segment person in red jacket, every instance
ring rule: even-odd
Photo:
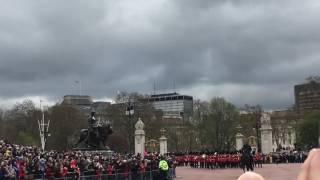
[[[111,177],[114,173],[114,168],[112,164],[110,162],[107,166],[107,170],[108,176],[110,176]]]
[[[139,166],[139,170],[141,177],[141,179],[145,179],[146,173],[146,165],[147,167],[146,162],[147,161],[143,160],[141,161],[140,162]]]
[[[60,171],[61,177],[66,177],[68,172],[68,168],[62,165],[61,166]]]
[[[76,179],[78,179],[76,178],[80,176],[80,169],[77,164],[77,160],[76,159],[72,159],[70,165],[70,167],[73,171]]]
[[[19,179],[22,180],[25,178],[26,172],[26,166],[24,160],[21,160],[19,163]]]

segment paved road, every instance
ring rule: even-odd
[[[181,179],[186,180],[235,180],[242,174],[242,170],[238,169],[223,169],[213,170],[201,169],[197,169],[186,167],[178,167],[176,172],[178,177],[177,180]],[[263,165],[263,168],[256,168],[255,171],[256,172],[260,174],[267,180],[292,180],[296,179],[302,164],[281,164],[277,165],[273,164],[269,165],[270,164],[266,165]]]

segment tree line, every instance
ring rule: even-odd
[[[235,150],[235,134],[240,131],[245,136],[253,135],[258,137],[257,145],[260,150],[260,144],[259,138],[260,120],[262,109],[260,105],[245,105],[244,110],[249,113],[243,116],[235,105],[227,101],[221,97],[215,97],[208,101],[194,100],[193,117],[187,120],[163,119],[161,111],[154,109],[150,102],[146,100],[146,96],[136,93],[120,93],[115,99],[116,103],[99,112],[101,118],[110,122],[114,132],[108,139],[107,143],[110,148],[118,152],[134,152],[134,125],[140,117],[145,125],[146,137],[146,141],[159,139],[161,127],[166,129],[166,135],[168,139],[168,150],[172,152],[183,151],[230,151]],[[10,142],[27,145],[40,145],[38,122],[42,117],[40,109],[30,100],[26,100],[21,103],[18,103],[8,110],[0,109],[0,139],[4,139]],[[85,113],[74,107],[61,104],[56,104],[45,110],[45,118],[51,120],[50,129],[51,137],[48,138],[47,145],[48,149],[62,150],[71,149],[77,140],[80,129],[87,128],[87,124],[88,114]],[[297,138],[297,143],[300,147],[313,146],[317,144],[320,130],[320,122],[319,124],[320,113],[314,113],[305,116],[303,121],[296,124]],[[128,100],[130,100],[134,108],[134,113],[130,118],[125,112],[128,106]],[[151,146],[146,150],[152,150]]]

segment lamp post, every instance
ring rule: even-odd
[[[129,122],[129,138],[128,136],[129,140],[129,152],[132,152],[133,136],[134,138],[133,133],[133,127],[134,129],[133,125],[132,118],[134,114],[134,108],[133,104],[130,100],[130,99],[129,97],[128,102],[126,109],[126,113],[125,111],[126,116],[128,116]]]
[[[42,100],[40,100],[40,107],[42,115],[42,116],[41,120],[38,120],[39,131],[40,137],[41,147],[43,151],[45,148],[46,143],[47,141],[47,137],[51,136],[50,132],[49,134],[49,129],[50,121],[49,119],[46,123],[45,120],[45,118],[43,108],[41,102],[42,104]]]

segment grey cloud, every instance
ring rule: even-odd
[[[320,49],[319,33],[320,27],[317,21],[320,15],[312,1],[308,2],[294,1],[224,1],[192,0],[158,1],[149,1],[143,4],[127,1],[45,1],[39,2],[31,1],[27,3],[13,1],[7,2],[0,8],[0,82],[2,86],[0,93],[2,99],[26,96],[45,95],[54,101],[66,94],[77,93],[77,86],[73,81],[82,80],[84,92],[98,98],[114,96],[117,90],[138,91],[142,93],[152,92],[153,83],[156,82],[159,91],[172,89],[173,81],[181,92],[192,93],[195,97],[210,98],[216,95],[229,97],[237,106],[246,103],[245,95],[250,96],[250,102],[270,108],[286,107],[292,104],[293,97],[288,95],[272,98],[264,97],[272,94],[273,89],[280,88],[288,92],[292,92],[294,84],[303,80],[306,76],[318,73]],[[212,91],[204,96],[198,91],[194,91],[198,85]],[[241,92],[233,95],[219,92],[229,92],[234,90]],[[258,95],[260,89],[264,89],[263,96]],[[223,86],[226,84],[233,84],[236,86]],[[256,89],[258,93],[251,93]]]

